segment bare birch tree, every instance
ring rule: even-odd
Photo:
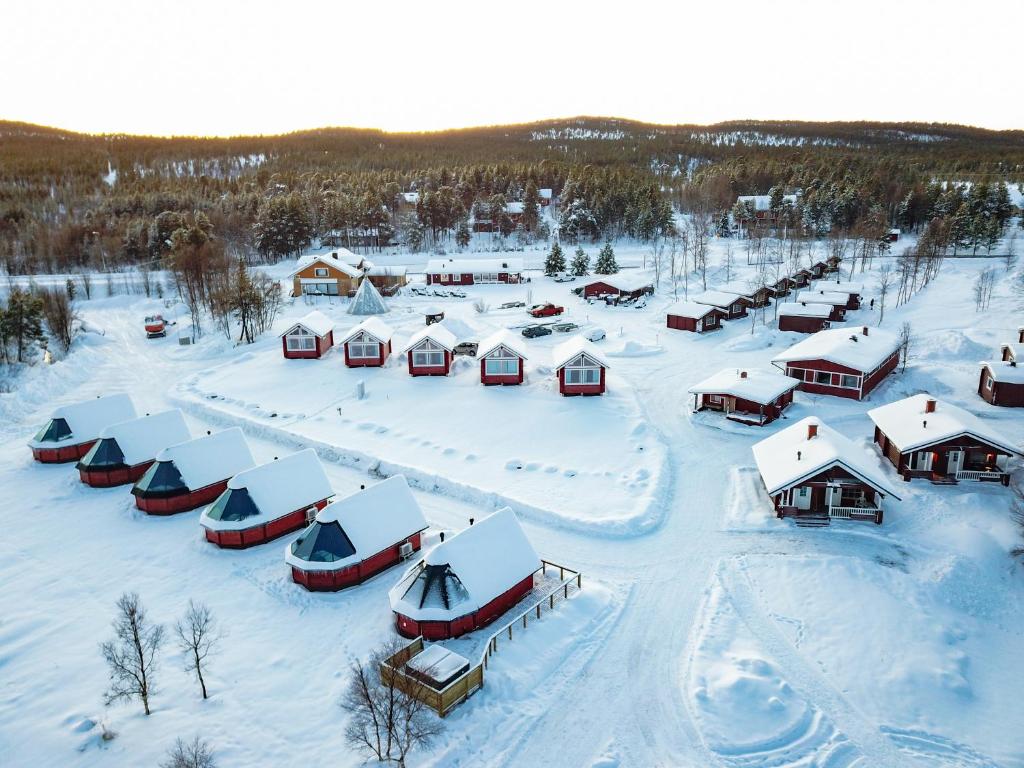
[[[185,670],[195,674],[200,687],[203,699],[208,699],[208,694],[204,674],[209,657],[217,652],[222,633],[208,606],[202,603],[196,603],[190,600],[186,614],[175,623],[174,629],[179,647],[186,656]]]
[[[164,761],[160,764],[160,768],[215,768],[216,764],[213,751],[197,734],[190,743],[178,738]]]
[[[149,703],[150,697],[155,690],[153,678],[158,655],[164,640],[164,626],[150,623],[137,593],[124,593],[117,602],[118,613],[113,623],[115,638],[101,645],[101,652],[109,668],[110,686],[105,695],[105,702],[109,704],[116,701],[138,699],[143,703],[144,711],[147,716],[151,713]]]

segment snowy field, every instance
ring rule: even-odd
[[[36,466],[24,444],[54,407],[103,393],[129,391],[141,412],[181,406],[193,431],[242,426],[259,461],[308,445],[316,448],[339,495],[395,471],[406,474],[431,525],[426,544],[507,503],[517,511],[540,556],[582,570],[584,589],[494,656],[484,689],[446,718],[444,736],[410,762],[417,766],[637,766],[814,766],[872,768],[1011,768],[1024,766],[1024,663],[1024,571],[1011,552],[1023,543],[1003,486],[903,484],[873,446],[868,409],[924,390],[992,421],[1018,445],[1024,443],[1024,412],[990,407],[976,395],[978,361],[993,358],[1024,320],[1002,260],[947,260],[938,279],[901,308],[888,307],[882,327],[895,333],[909,320],[917,337],[908,370],[891,376],[862,403],[800,393],[782,420],[762,429],[690,413],[686,388],[725,367],[768,369],[771,356],[803,337],[741,319],[703,336],[665,329],[663,309],[678,299],[664,287],[641,309],[589,305],[535,272],[524,286],[467,286],[465,299],[398,297],[391,302],[396,349],[421,325],[424,306],[435,305],[483,335],[529,321],[524,311],[496,309],[510,299],[560,302],[573,322],[608,331],[600,345],[612,364],[605,398],[562,398],[551,370],[551,349],[564,335],[527,340],[527,383],[519,388],[481,387],[477,363],[459,362],[450,378],[411,378],[397,355],[383,370],[348,371],[338,349],[319,361],[284,361],[276,334],[312,308],[300,300],[287,305],[269,336],[247,348],[211,334],[193,347],[142,338],[140,318],[163,305],[135,297],[95,299],[80,306],[90,329],[67,359],[31,369],[0,392],[0,514],[6,533],[0,544],[0,766],[155,766],[175,738],[201,734],[216,749],[220,766],[361,765],[344,743],[340,708],[349,663],[394,635],[386,593],[400,575],[393,569],[341,594],[311,594],[290,582],[281,541],[244,551],[220,551],[203,541],[196,511],[160,520],[135,512],[128,489],[88,490],[71,466]],[[809,530],[775,519],[752,462],[751,444],[812,413],[853,440],[904,497],[887,503],[884,526],[850,522]],[[153,619],[171,624],[191,598],[206,601],[230,632],[211,665],[209,701],[202,700],[172,647],[162,661],[150,718],[135,704],[103,707],[106,672],[97,644],[108,638],[115,600],[124,590],[137,590]],[[1001,270],[990,311],[976,314],[969,286],[986,266]],[[355,322],[342,303],[316,305],[335,321],[339,339]],[[638,268],[650,249],[617,246],[620,265]],[[878,312],[849,312],[847,326],[877,325]],[[876,294],[877,269],[853,276],[866,284],[864,305]],[[716,242],[710,285],[722,282],[723,243]],[[406,253],[374,260],[418,266]],[[543,253],[527,252],[527,266],[540,267]],[[104,743],[102,727],[118,734]]]

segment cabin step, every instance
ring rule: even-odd
[[[794,518],[795,524],[800,527],[815,527],[813,528],[828,527],[830,524],[830,518],[826,515],[803,515]]]
[[[947,475],[943,476],[939,475],[933,475],[930,480],[933,485],[957,485],[958,481],[955,477]]]

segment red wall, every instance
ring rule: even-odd
[[[331,331],[323,337],[317,340],[317,349],[308,351],[290,351],[287,347],[287,337],[281,337],[283,356],[287,359],[317,359],[323,356],[333,345],[333,331]]]
[[[380,355],[376,358],[360,358],[356,359],[350,358],[349,351],[349,343],[343,345],[346,367],[378,367],[383,365],[391,352],[391,342],[389,341],[385,344],[380,344]]]
[[[578,395],[600,395],[604,393],[606,388],[606,369],[602,366],[599,384],[566,384],[565,379],[564,368],[558,370],[559,386],[559,392],[563,395],[569,396]]]
[[[820,318],[801,316],[793,316],[785,315],[779,317],[779,330],[784,331],[790,331],[804,333],[814,333],[827,328],[829,324],[829,320]]]
[[[143,476],[154,460],[150,460],[131,467],[125,467],[112,470],[90,470],[80,467],[79,472],[81,482],[92,487],[100,488],[117,486],[135,482]]]
[[[444,365],[439,367],[435,366],[422,366],[418,367],[413,365],[412,349],[407,355],[407,360],[409,373],[413,376],[447,376],[450,370],[452,358],[452,354],[445,350],[444,353]]]
[[[135,503],[137,508],[151,515],[170,515],[192,510],[213,502],[227,487],[228,478],[190,493],[167,497],[146,497],[142,495],[135,495]]]
[[[517,385],[522,383],[524,379],[524,363],[522,359],[518,360],[517,374],[513,375],[490,375],[485,372],[486,368],[485,362],[487,358],[481,358],[480,363],[480,374],[481,382],[485,385]]]
[[[419,622],[396,612],[395,617],[396,629],[403,637],[414,638],[422,635],[427,640],[443,640],[457,637],[490,624],[520,601],[533,588],[533,574],[526,578],[475,612],[461,616],[449,621],[425,621]]]
[[[86,455],[96,441],[96,440],[69,446],[62,446],[58,448],[31,448],[33,457],[37,462],[44,463],[68,463],[77,461]]]
[[[323,499],[313,504],[307,505],[274,520],[247,528],[238,530],[223,530],[219,531],[205,528],[206,540],[223,548],[242,549],[261,544],[305,527],[306,523],[306,510],[313,505],[319,510],[324,508],[327,504],[327,500]]]
[[[414,551],[419,551],[421,544],[421,533],[417,533],[412,536],[385,549],[358,563],[335,570],[312,570],[306,571],[293,566],[291,570],[293,581],[311,591],[335,591],[358,584],[401,561],[399,546],[405,541],[411,543]]]
[[[988,402],[993,405],[1007,407],[1024,407],[1024,384],[1017,384],[994,381],[991,393],[984,389],[984,381],[987,369],[983,368],[979,378],[978,391],[979,395]]]

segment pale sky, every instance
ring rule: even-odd
[[[1024,128],[1024,0],[857,0],[746,0],[578,2],[511,0],[504,2],[364,2],[289,0],[148,2],[144,0],[0,0],[0,117],[90,132],[221,135],[275,133],[329,125],[416,130],[521,122],[585,114],[622,117],[660,123],[708,123],[732,119],[903,120],[955,122],[994,128]]]

